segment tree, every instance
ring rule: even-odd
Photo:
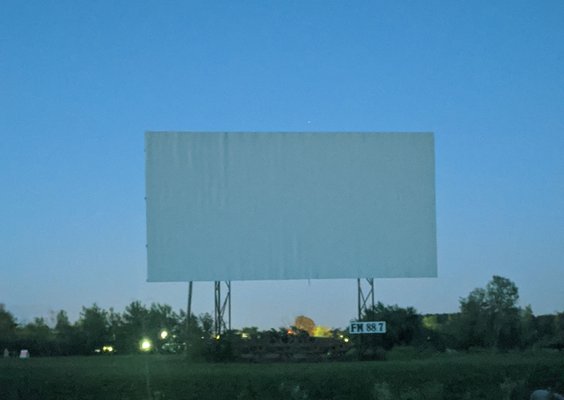
[[[168,332],[176,331],[176,327],[180,324],[179,315],[175,313],[170,305],[156,303],[152,303],[149,310],[147,327],[150,335],[158,336],[164,329]]]
[[[94,350],[110,343],[110,333],[109,328],[108,313],[99,307],[95,303],[89,308],[83,306],[77,325],[81,341],[81,352],[85,354],[91,354]]]
[[[456,336],[452,331],[452,322],[453,314],[428,314],[421,317],[422,319],[423,332],[422,339],[424,339],[425,347],[431,347],[436,350],[443,351],[449,348],[456,347]]]
[[[527,305],[520,313],[521,327],[521,347],[524,348],[531,346],[538,340],[538,333],[536,327],[535,317],[532,310],[531,306]]]
[[[520,344],[521,325],[520,316],[520,309],[517,304],[519,298],[517,286],[509,279],[498,276],[493,276],[492,280],[488,283],[485,289],[479,288],[473,290],[468,297],[460,299],[460,313],[457,319],[456,324],[461,347],[467,348],[473,346],[495,347],[505,349],[516,347]]]
[[[56,321],[54,331],[55,338],[58,350],[56,351],[61,355],[66,355],[75,354],[80,352],[80,339],[76,327],[71,324],[67,314],[64,310],[60,310],[56,316]]]
[[[115,328],[116,347],[119,352],[123,352],[127,353],[139,351],[139,342],[148,335],[147,328],[149,317],[149,311],[140,301],[134,301],[127,306],[122,314],[118,324]]]
[[[491,281],[486,285],[486,302],[492,313],[501,313],[519,309],[517,304],[519,299],[518,288],[512,281],[506,278],[494,275]]]
[[[113,308],[110,308],[108,312],[109,334],[115,352],[115,348],[117,343],[119,332],[123,323],[123,319],[121,315],[117,312],[115,312]]]
[[[43,318],[34,318],[33,321],[20,328],[18,334],[19,338],[18,343],[20,348],[27,348],[32,354],[41,355],[52,355],[56,353],[53,333]]]
[[[171,306],[157,303],[152,303],[148,313],[148,319],[145,330],[149,338],[154,341],[156,350],[160,352],[176,352],[180,350],[180,345],[177,340],[182,331],[180,327],[180,318],[178,314],[174,312]],[[162,335],[165,331],[167,334]]]
[[[553,337],[550,342],[549,347],[555,348],[559,350],[564,350],[564,312],[560,312],[562,313],[557,313],[554,319],[554,333]]]
[[[3,349],[8,348],[9,349],[13,347],[16,336],[16,331],[17,323],[14,317],[11,313],[6,310],[4,304],[0,304],[0,351],[3,351]]]
[[[487,309],[485,289],[477,288],[472,291],[467,298],[460,299],[460,314],[454,321],[456,336],[458,336],[461,347],[465,348],[474,347],[485,347],[488,340],[488,332],[487,319],[485,316],[485,310]]]
[[[554,336],[555,332],[556,324],[555,320],[556,316],[554,315],[540,315],[535,317],[535,323],[538,334],[540,344],[545,345],[551,341]]]
[[[212,316],[208,313],[203,313],[198,316],[198,324],[199,326],[206,338],[208,338],[212,336],[213,326],[214,322]]]
[[[115,318],[115,328],[116,346],[119,352],[135,352],[139,350],[139,344],[141,340],[146,339],[152,341],[155,351],[176,351],[180,345],[179,338],[183,337],[184,330],[181,326],[181,317],[168,305],[154,303],[148,308],[139,301],[135,301],[128,305],[120,318]],[[166,336],[160,336],[166,330]]]
[[[486,291],[486,302],[490,319],[490,326],[493,346],[504,349],[516,347],[520,344],[520,309],[518,305],[519,296],[517,287],[513,282],[506,278],[498,276],[493,276],[492,280],[487,284]]]
[[[188,342],[188,341],[201,338],[204,335],[202,330],[200,328],[197,315],[196,317],[192,312],[189,322],[187,320],[187,314],[184,310],[180,310],[178,316],[178,325],[175,330],[178,337],[184,342]]]
[[[252,326],[250,327],[244,327],[240,330],[242,335],[245,335],[246,338],[255,338],[258,336],[259,332],[259,331],[258,327]]]
[[[422,333],[422,326],[421,317],[413,307],[402,308],[397,305],[387,306],[379,301],[374,307],[367,310],[360,320],[367,321],[386,321],[386,326],[387,332],[383,334],[368,335],[364,341],[364,343],[372,347],[382,347],[385,349],[389,349],[396,345],[410,345]]]

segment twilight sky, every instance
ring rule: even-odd
[[[82,306],[94,303],[119,310],[133,300],[168,303],[177,308],[186,306],[186,283],[146,283],[144,176],[144,131],[431,131],[435,133],[439,279],[377,279],[375,296],[385,303],[413,306],[421,312],[452,312],[458,309],[458,300],[497,274],[513,280],[520,289],[521,305],[531,304],[537,314],[564,310],[564,1],[390,1],[166,2],[10,1],[3,1],[0,16],[0,301],[22,321],[64,308],[75,319]],[[267,328],[291,324],[296,315],[305,314],[324,325],[345,327],[356,312],[356,282],[352,280],[233,282],[233,326],[256,326]],[[212,283],[195,283],[194,312],[213,311]]]

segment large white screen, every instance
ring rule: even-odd
[[[434,142],[432,133],[196,133],[150,132],[146,135],[146,174],[148,281],[276,280],[281,279],[422,277],[435,277],[437,272],[434,171]]]

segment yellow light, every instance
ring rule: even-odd
[[[168,337],[169,333],[165,330],[164,330],[160,332],[160,338],[164,340],[165,339]]]
[[[345,336],[344,341],[346,343],[350,342],[349,341],[349,338],[346,338]]]
[[[143,339],[140,344],[140,350],[146,352],[150,351],[152,347],[152,345],[151,341],[147,339]]]
[[[332,332],[330,328],[323,326],[318,325],[313,328],[313,330],[310,335],[316,337],[330,337],[332,336]]]
[[[249,336],[246,332],[242,332],[241,334],[241,338],[246,339],[250,338],[249,337]]]
[[[217,340],[221,339],[220,338],[220,335],[218,335],[214,338]]]
[[[110,353],[114,351],[113,346],[103,346],[102,349],[103,352],[108,352]]]

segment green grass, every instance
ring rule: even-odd
[[[441,354],[413,360],[393,360],[382,362],[349,362],[305,364],[224,364],[190,363],[180,356],[106,356],[15,359],[0,359],[0,399],[131,399],[348,399],[473,399],[527,399],[531,389],[548,386],[564,392],[564,353],[517,353],[503,354],[487,353],[483,354]]]

